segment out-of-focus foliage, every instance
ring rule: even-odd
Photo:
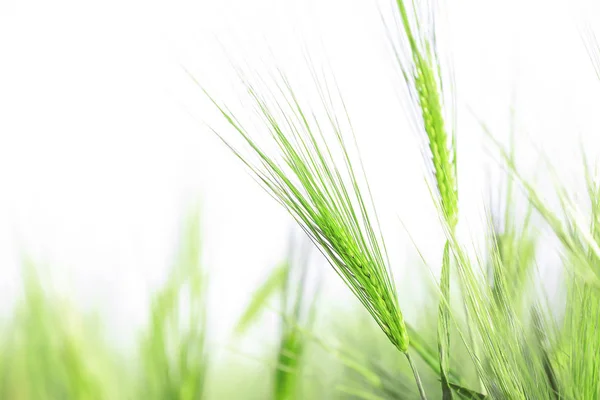
[[[1,330],[0,376],[0,398],[15,399],[216,399],[229,398],[291,400],[311,398],[344,399],[415,399],[419,397],[411,367],[359,303],[341,309],[323,301],[311,276],[306,247],[291,245],[290,255],[268,275],[249,302],[232,337],[234,347],[249,338],[248,332],[263,329],[261,315],[272,313],[277,320],[275,342],[264,343],[264,356],[259,361],[233,353],[217,362],[209,363],[215,349],[207,346],[206,291],[207,274],[200,257],[199,217],[196,211],[189,216],[183,228],[177,257],[163,286],[152,297],[149,319],[139,337],[139,346],[126,353],[110,347],[102,334],[101,322],[49,289],[31,261],[24,262],[23,294]],[[454,397],[463,399],[548,398],[581,399],[596,398],[600,392],[597,377],[599,358],[590,349],[598,348],[598,289],[571,266],[585,256],[591,266],[597,262],[592,248],[577,256],[565,251],[564,310],[553,310],[536,290],[535,245],[528,218],[520,218],[510,206],[491,208],[487,251],[475,260],[466,255],[453,235],[449,239],[455,254],[462,302],[451,308],[452,328],[459,340],[453,343],[447,378]],[[437,294],[433,286],[427,301],[414,305],[419,314],[418,324],[407,324],[426,398],[442,399],[437,349]],[[591,220],[598,221],[597,185],[589,178]],[[593,241],[598,239],[597,223],[590,224]],[[512,196],[506,195],[505,205],[513,204]],[[578,234],[572,230],[573,242]]]
[[[73,303],[59,297],[47,288],[33,263],[25,261],[23,265],[23,294],[7,324],[2,327],[0,362],[0,399],[126,399],[133,398],[156,399],[199,399],[203,397],[208,356],[205,344],[206,330],[205,273],[200,264],[200,229],[198,212],[193,212],[188,217],[182,233],[177,259],[164,285],[153,295],[148,325],[140,337],[140,347],[127,354],[119,354],[109,346],[102,336],[101,321],[86,314]]]
[[[23,270],[24,280],[22,297],[16,307],[12,316],[7,325],[2,327],[2,344],[0,356],[0,398],[13,399],[53,399],[62,398],[85,399],[97,399],[126,397],[128,388],[126,384],[116,392],[114,384],[119,377],[120,366],[115,354],[102,340],[97,321],[82,315],[73,303],[59,297],[44,287],[36,269],[30,260],[25,260]]]
[[[153,297],[150,312],[150,321],[142,339],[141,356],[143,367],[140,391],[145,399],[170,399],[187,400],[203,398],[208,356],[206,349],[206,306],[205,302],[206,276],[200,262],[200,229],[198,212],[193,212],[187,219],[184,227],[177,259],[165,284]]]

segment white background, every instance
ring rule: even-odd
[[[256,70],[274,58],[293,73],[305,47],[321,61],[325,56],[342,85],[373,184],[389,220],[390,231],[398,231],[396,277],[408,285],[416,275],[405,267],[415,256],[398,220],[403,220],[419,245],[435,265],[441,242],[433,209],[423,182],[424,173],[414,133],[409,131],[398,97],[402,95],[374,0],[178,0],[34,1],[0,0],[0,303],[4,313],[19,294],[19,254],[26,253],[50,270],[54,284],[75,296],[84,306],[104,311],[116,337],[128,337],[145,319],[150,288],[156,287],[164,277],[174,251],[180,221],[190,205],[200,198],[203,212],[205,263],[211,274],[211,324],[218,338],[226,332],[267,270],[282,258],[291,221],[253,181],[242,166],[202,123],[220,124],[200,91],[184,71],[184,66],[221,99],[235,99],[237,87],[224,53]],[[511,104],[516,107],[519,159],[528,176],[544,175],[538,152],[546,153],[565,179],[579,174],[578,144],[581,139],[591,153],[598,150],[599,83],[595,77],[579,33],[586,22],[599,32],[600,11],[592,2],[529,0],[501,1],[447,0],[448,36],[443,38],[453,56],[458,88],[461,203],[465,232],[475,231],[486,194],[484,136],[472,114],[485,121],[500,138],[506,138]],[[390,4],[381,2],[384,13]]]

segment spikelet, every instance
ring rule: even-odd
[[[414,118],[413,122],[423,144],[424,157],[431,166],[434,186],[438,194],[445,221],[453,229],[457,222],[458,210],[455,147],[454,132],[449,133],[445,121],[448,116],[444,102],[446,98],[442,84],[441,67],[436,46],[434,9],[425,1],[423,6],[412,10],[411,14],[403,0],[396,0],[402,28],[399,42],[393,44],[398,63],[405,81],[405,89],[411,100],[410,113]],[[421,21],[419,17],[423,15],[428,16]],[[409,15],[416,16],[412,20]],[[413,8],[417,4],[412,2]]]
[[[418,57],[419,63],[415,80],[415,85],[419,95],[419,101],[423,122],[424,129],[427,136],[427,140],[434,171],[436,186],[439,192],[441,205],[446,221],[450,227],[454,228],[457,222],[458,212],[458,204],[455,171],[453,164],[453,153],[448,144],[448,135],[445,128],[441,98],[435,76],[432,67]]]

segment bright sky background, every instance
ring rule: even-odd
[[[414,134],[408,127],[400,105],[398,80],[381,26],[375,0],[107,0],[100,2],[73,0],[0,0],[0,303],[5,311],[18,294],[19,253],[24,251],[49,268],[56,285],[70,292],[89,307],[98,307],[109,315],[115,332],[127,336],[144,321],[150,289],[161,283],[174,252],[180,220],[195,199],[202,199],[205,257],[211,276],[212,326],[218,336],[226,333],[255,287],[283,254],[291,222],[201,121],[219,124],[202,94],[183,70],[183,65],[222,100],[234,100],[238,89],[223,52],[256,70],[274,58],[293,76],[305,47],[320,61],[326,55],[346,97],[369,173],[392,235],[397,234],[396,278],[409,284],[414,273],[404,267],[415,255],[399,221],[403,221],[433,264],[442,251],[434,211],[423,184],[423,168]],[[484,120],[500,138],[506,138],[511,104],[516,106],[519,160],[528,175],[542,175],[537,148],[546,153],[566,180],[578,172],[578,144],[580,138],[591,153],[600,149],[600,84],[595,77],[578,30],[588,22],[600,36],[600,7],[589,1],[510,0],[499,2],[452,0],[447,14],[448,36],[442,38],[453,57],[458,86],[461,201],[465,231],[477,230],[481,201],[486,197],[484,136],[472,114]]]

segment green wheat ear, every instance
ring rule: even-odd
[[[242,79],[259,118],[263,132],[250,133],[233,113],[213,101],[227,121],[243,139],[247,153],[225,141],[253,172],[268,192],[289,212],[324,255],[338,274],[367,310],[394,346],[403,353],[408,353],[409,339],[402,313],[399,306],[387,255],[361,163],[352,159],[350,152],[358,149],[348,146],[349,138],[355,145],[352,128],[345,106],[338,92],[332,94],[326,83],[322,83],[311,68],[316,93],[320,101],[316,110],[302,105],[287,78],[281,71],[274,81],[276,91],[266,88],[259,90],[247,79]],[[265,140],[265,145],[259,144],[259,138]]]
[[[434,15],[434,10],[428,5],[419,8],[413,3],[415,19],[411,21],[405,2],[401,0],[396,0],[402,26],[400,43],[406,43],[406,46],[394,45],[394,51],[405,82],[405,89],[411,100],[411,115],[415,116],[413,122],[424,142],[424,156],[432,168],[433,184],[436,190],[445,221],[452,229],[456,226],[458,218],[458,196],[456,172],[456,140],[453,129],[449,131],[444,119],[448,117],[447,106],[444,101],[447,97],[442,82],[442,66],[436,45],[434,17],[427,18],[430,22],[427,27],[418,17],[419,11]]]
[[[277,90],[258,90],[246,79],[242,79],[263,128],[263,136],[258,132],[250,133],[233,113],[213,101],[228,122],[242,138],[249,151],[245,153],[225,141],[256,175],[263,186],[293,217],[326,257],[335,270],[365,307],[393,344],[402,352],[406,353],[409,347],[409,338],[398,302],[389,264],[369,190],[360,165],[360,176],[351,159],[347,132],[353,131],[344,107],[344,123],[335,111],[334,100],[343,106],[342,98],[333,95],[325,84],[321,84],[312,70],[317,94],[321,101],[317,110],[309,109],[301,104],[289,81],[282,73],[274,80]],[[259,145],[260,136],[266,140],[266,145]],[[316,112],[324,117],[318,119]]]
[[[399,33],[401,46],[394,46],[396,57],[404,79],[405,89],[410,98],[412,107],[413,122],[424,142],[424,157],[431,166],[433,178],[432,187],[437,195],[434,199],[439,206],[444,221],[447,225],[449,232],[453,234],[458,221],[458,195],[456,171],[456,141],[454,133],[448,134],[445,118],[444,89],[442,82],[442,68],[436,45],[434,9],[427,1],[420,4],[413,2],[410,15],[404,0],[396,0],[402,28]],[[449,383],[450,333],[449,323],[450,317],[450,242],[446,241],[444,248],[441,271],[440,286],[441,298],[439,306],[438,327],[438,343],[440,367],[440,377],[444,400],[453,399],[452,389]]]
[[[263,186],[292,216],[326,258],[334,269],[370,314],[393,345],[408,358],[422,400],[426,397],[419,375],[409,353],[409,337],[398,301],[395,287],[371,194],[360,160],[353,160],[350,154],[351,150],[357,151],[356,146],[349,147],[348,138],[356,145],[348,114],[339,92],[332,93],[325,83],[321,83],[315,72],[311,69],[317,95],[320,101],[316,110],[302,105],[288,80],[282,72],[274,79],[275,91],[266,87],[259,91],[248,79],[242,79],[260,122],[252,135],[245,126],[231,111],[211,100],[242,139],[245,150],[220,137],[251,170]],[[340,106],[343,113],[336,113]],[[261,138],[266,144],[259,144]]]

